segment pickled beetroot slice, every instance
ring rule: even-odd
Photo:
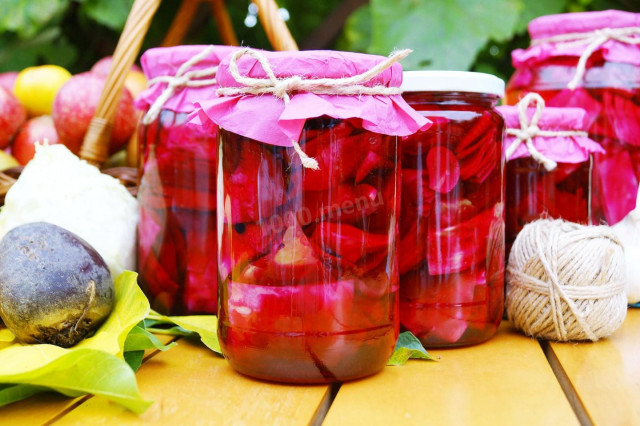
[[[496,219],[493,208],[489,208],[467,221],[445,228],[430,225],[428,234],[427,261],[430,275],[447,274],[464,270],[486,259],[487,251],[487,242],[492,224]]]
[[[342,221],[352,221],[376,210],[377,205],[382,203],[380,191],[368,184],[361,184],[357,185],[347,184],[341,184],[336,187],[323,191],[306,191],[303,195],[303,207],[299,214],[299,218],[304,222],[303,226],[322,218],[338,218]]]
[[[275,286],[266,286],[228,281],[226,290],[228,295],[228,325],[233,328],[256,332],[307,333],[319,332],[323,333],[345,331],[358,328],[358,315],[353,314],[354,298],[354,284],[352,280],[335,281],[301,285]]]
[[[365,255],[384,250],[389,247],[389,239],[388,235],[374,234],[367,232],[353,226],[343,223],[323,222],[318,224],[312,236],[312,240],[315,245],[340,257],[354,264],[361,260]]]
[[[448,193],[456,186],[460,178],[460,166],[456,157],[451,151],[443,146],[438,146],[430,148],[426,158],[426,165],[429,175],[429,188],[440,193]]]
[[[615,138],[622,142],[627,143],[636,147],[640,146],[640,106],[633,102],[632,96],[632,92],[615,91],[612,90],[608,91],[604,91],[602,98],[604,109],[603,113],[607,121],[607,128],[602,130],[607,130],[610,132],[603,132],[606,136]]]
[[[611,150],[604,154],[599,154],[597,165],[594,171],[594,179],[596,188],[600,198],[599,201],[604,211],[605,219],[610,226],[616,224],[621,220],[634,208],[638,185],[638,181],[636,178],[630,156],[628,151],[620,150],[613,151]]]

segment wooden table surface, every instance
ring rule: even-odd
[[[541,343],[518,333],[507,322],[503,323],[497,335],[484,344],[462,348],[429,351],[441,359],[437,362],[411,360],[403,367],[387,367],[380,373],[367,379],[329,386],[289,386],[256,381],[235,373],[222,358],[216,356],[202,345],[187,339],[177,339],[178,345],[165,352],[149,351],[137,375],[141,395],[156,402],[142,415],[138,416],[101,398],[89,397],[71,399],[52,394],[41,394],[0,409],[0,424],[14,425],[71,424],[143,424],[176,425],[223,424],[246,425],[262,424],[293,425],[318,424],[334,425],[353,424],[524,425],[562,425],[585,424],[608,425],[640,425],[640,309],[630,309],[623,327],[610,338],[594,343],[564,344]]]

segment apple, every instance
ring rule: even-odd
[[[61,87],[54,101],[52,113],[53,120],[61,141],[68,146],[76,146],[80,147],[97,107],[106,79],[92,72],[76,74]],[[134,132],[138,116],[134,107],[132,97],[128,89],[124,88],[117,109],[110,141],[110,153],[114,153],[123,148]]]
[[[17,72],[6,72],[4,73],[0,73],[0,87],[4,87],[6,89],[10,91],[13,91],[14,85],[17,77],[19,73]]]
[[[8,146],[16,132],[26,119],[26,110],[15,96],[8,90],[3,87],[0,87],[0,149],[3,149]]]
[[[90,71],[93,73],[97,74],[106,78],[109,73],[112,62],[112,56],[106,56],[97,61],[92,67]],[[137,71],[141,72],[141,69],[134,63],[131,68],[132,71]]]
[[[50,145],[61,143],[57,133],[51,116],[47,115],[43,115],[29,119],[21,128],[16,136],[12,146],[12,154],[20,164],[25,165],[32,159],[35,154],[35,143],[44,141],[46,139]],[[79,145],[75,147],[66,146],[77,155],[79,149]]]
[[[5,150],[0,150],[0,171],[1,171],[14,167],[19,166],[19,162],[10,154],[4,151]]]

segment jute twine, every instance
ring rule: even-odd
[[[286,106],[290,101],[293,92],[304,92],[317,94],[353,96],[370,95],[379,95],[388,96],[401,94],[402,90],[398,87],[388,87],[383,85],[365,86],[366,83],[411,53],[411,50],[407,49],[392,53],[388,58],[365,72],[357,75],[341,78],[329,78],[305,79],[296,75],[285,78],[277,78],[267,58],[258,51],[248,48],[236,50],[230,59],[229,71],[236,82],[241,83],[242,87],[220,87],[217,91],[218,95],[225,96],[244,94],[256,95],[271,94],[282,100]],[[267,78],[254,78],[241,75],[238,69],[237,62],[241,57],[247,55],[256,59],[267,75]],[[319,168],[317,161],[306,154],[301,148],[298,142],[292,139],[292,144],[304,167],[316,170]]]
[[[570,90],[574,90],[583,79],[586,68],[587,61],[590,57],[601,45],[610,40],[615,40],[621,43],[630,44],[640,44],[640,37],[632,37],[635,36],[640,36],[640,27],[607,28],[609,27],[587,32],[569,33],[543,38],[533,40],[531,46],[547,43],[561,43],[566,45],[583,44],[587,45],[580,57],[576,68],[576,72],[574,76],[567,86]]]
[[[541,219],[526,225],[516,238],[510,254],[507,272],[507,288],[506,305],[508,317],[518,329],[533,337],[557,341],[594,341],[610,335],[622,325],[626,315],[626,299],[624,287],[625,275],[625,259],[623,249],[614,232],[608,226],[585,226],[560,220]]]
[[[544,166],[547,171],[552,171],[557,167],[557,163],[545,156],[536,149],[533,143],[533,138],[538,136],[543,137],[585,137],[589,135],[586,131],[565,130],[541,130],[538,126],[539,121],[545,108],[545,101],[538,93],[529,93],[517,103],[520,129],[506,128],[506,134],[517,137],[505,152],[506,160],[509,160],[517,148],[524,142],[532,158],[533,158]],[[527,116],[527,111],[533,103],[536,109],[530,121]]]
[[[165,88],[149,108],[142,120],[143,125],[148,125],[156,119],[161,111],[164,105],[178,89],[185,87],[202,87],[216,84],[216,75],[218,67],[215,66],[197,70],[191,70],[191,68],[209,56],[213,51],[216,46],[209,46],[200,52],[192,57],[181,65],[175,75],[160,76],[149,81],[148,86],[150,87],[156,84],[164,83],[168,84]]]

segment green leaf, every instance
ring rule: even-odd
[[[64,12],[70,4],[70,0],[2,0],[2,14],[0,14],[0,32],[9,31],[17,33],[20,38],[26,39],[34,36],[58,15]]]
[[[164,316],[152,310],[147,319],[159,321],[156,326],[161,323],[171,323],[177,325],[185,330],[197,333],[200,337],[201,341],[210,349],[216,353],[221,355],[221,351],[217,335],[217,317],[213,315],[170,316]]]
[[[28,385],[20,384],[15,385],[0,385],[0,406],[4,405],[24,399],[29,397],[37,393],[49,390],[47,388],[39,386]]]
[[[429,355],[418,338],[414,336],[411,332],[407,331],[399,334],[394,351],[387,363],[388,366],[400,366],[405,364],[410,359],[422,359],[435,361],[436,359]]]
[[[147,349],[157,349],[163,351],[165,351],[177,344],[175,342],[165,345],[155,336],[148,331],[139,326],[135,326],[128,335],[125,342],[124,347],[125,354],[130,351],[143,351]]]
[[[136,283],[137,274],[130,272],[123,272],[115,281],[115,305],[109,317],[93,336],[82,341],[73,347],[67,349],[47,344],[24,345],[16,342],[4,347],[0,346],[0,383],[21,384],[35,386],[43,386],[69,396],[76,396],[88,393],[104,396],[136,412],[141,412],[148,406],[148,402],[142,400],[138,392],[133,371],[122,359],[124,346],[128,334],[147,314],[149,310],[148,301]]]
[[[115,356],[102,351],[90,349],[76,349],[69,351],[36,369],[20,373],[10,374],[4,374],[1,379],[7,382],[49,388],[70,397],[75,397],[87,394],[91,394],[103,396],[112,401],[117,402],[136,413],[143,413],[152,403],[143,399],[139,393],[134,373],[125,361]],[[30,345],[35,347],[48,345]]]
[[[144,350],[139,350],[133,351],[124,352],[124,358],[125,362],[129,365],[134,372],[137,372],[141,365],[143,361],[144,355]]]
[[[524,32],[527,28],[528,23],[533,19],[541,16],[560,13],[564,11],[567,5],[567,0],[522,0],[524,7],[519,17],[518,22],[515,28],[516,33]]]
[[[396,48],[409,48],[415,51],[402,62],[404,69],[421,69],[425,68],[466,70],[472,65],[477,54],[489,40],[501,41],[512,37],[522,6],[521,0],[371,0],[371,6],[373,35],[369,52],[386,56]]]
[[[117,31],[121,31],[123,28],[134,0],[84,0],[80,9],[89,17],[100,24]]]

